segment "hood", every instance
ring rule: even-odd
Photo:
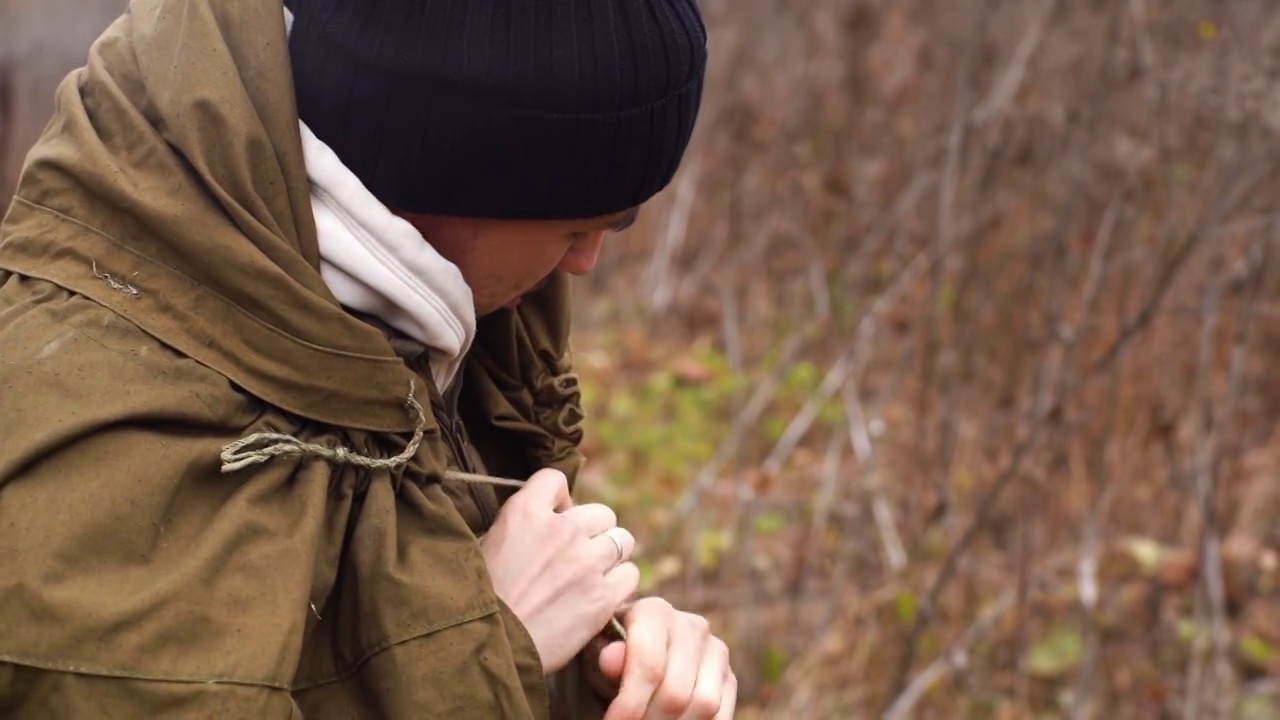
[[[70,75],[58,88],[54,119],[28,158],[13,205],[0,232],[0,267],[55,283],[108,306],[160,340],[212,368],[268,403],[319,422],[373,431],[404,432],[414,429],[414,420],[404,412],[405,395],[414,377],[379,331],[345,312],[323,280],[293,92],[281,2],[268,0],[136,0],[93,46],[86,67]],[[428,390],[418,382],[418,401],[428,404]]]

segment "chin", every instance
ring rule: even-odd
[[[520,303],[517,301],[513,301],[508,303],[495,305],[491,304],[483,307],[477,306],[476,311],[477,318],[481,318],[506,310],[515,308]]]

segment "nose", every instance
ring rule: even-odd
[[[557,270],[575,275],[584,275],[590,273],[596,265],[600,254],[606,232],[601,230],[590,234],[586,237],[573,243],[558,265]]]

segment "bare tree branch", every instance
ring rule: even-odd
[[[958,669],[967,665],[969,651],[1015,606],[1016,590],[1007,590],[976,619],[947,650],[911,679],[882,714],[882,720],[900,720],[908,715],[931,688]],[[1053,574],[1070,564],[1073,556],[1065,555],[1051,560],[1034,573],[1033,586],[1044,585]]]

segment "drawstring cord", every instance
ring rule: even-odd
[[[427,415],[415,395],[415,384],[410,380],[410,389],[404,406],[415,420],[415,428],[412,438],[402,453],[388,458],[374,458],[341,446],[328,446],[304,442],[288,434],[269,432],[255,433],[225,446],[220,456],[222,473],[230,473],[280,457],[293,456],[317,457],[335,463],[377,470],[395,469],[404,466],[414,457],[425,435],[427,424]],[[446,480],[519,489],[525,484],[518,480],[452,470],[447,470],[444,475]],[[615,615],[609,625],[621,640],[626,640],[627,632]],[[577,377],[573,377],[571,382],[557,383],[557,389],[563,395],[576,390]]]

